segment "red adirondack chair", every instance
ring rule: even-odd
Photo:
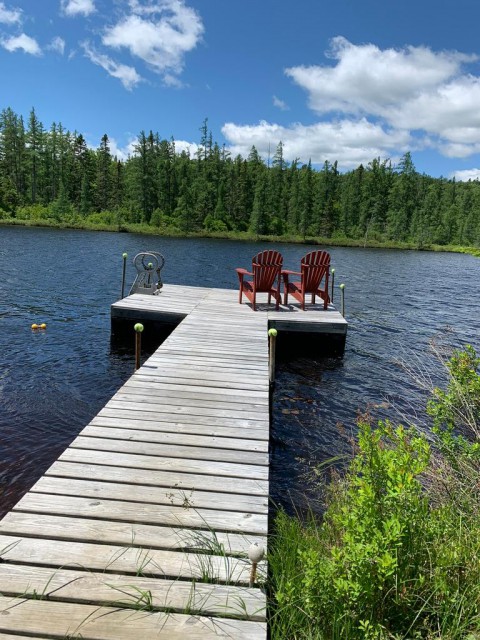
[[[304,256],[301,261],[301,272],[286,270],[282,271],[284,286],[284,304],[288,304],[288,295],[291,294],[301,303],[302,310],[305,310],[305,294],[311,294],[311,302],[315,304],[315,298],[317,295],[323,299],[324,303],[324,309],[326,310],[330,299],[328,293],[329,274],[330,264],[330,256],[328,252],[324,251],[313,251]],[[299,276],[302,278],[298,281],[290,281],[290,276]]]
[[[239,293],[239,303],[242,303],[242,295],[245,294],[248,299],[252,302],[253,310],[256,311],[256,293],[268,293],[268,303],[271,303],[271,296],[273,295],[276,301],[276,309],[278,310],[281,298],[280,291],[281,272],[283,261],[282,255],[278,251],[268,250],[260,253],[252,259],[252,273],[242,268],[237,268],[236,271],[238,275],[240,288]],[[244,276],[251,276],[253,280],[247,280]]]

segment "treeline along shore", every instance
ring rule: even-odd
[[[130,156],[124,161],[112,154],[107,133],[102,138],[97,149],[89,148],[82,133],[68,131],[59,123],[53,123],[47,131],[32,108],[27,123],[9,107],[0,112],[0,220],[4,222],[145,231],[169,234],[192,234],[308,241],[330,241],[334,244],[423,248],[462,248],[473,251],[480,246],[480,181],[461,182],[417,173],[408,151],[395,166],[387,159],[375,158],[365,166],[343,173],[338,170],[336,162],[325,161],[320,170],[299,161],[286,162],[281,140],[271,158],[265,161],[253,145],[247,158],[231,155],[228,150],[214,142],[206,119],[200,129],[200,139],[195,153],[177,151],[173,139],[162,139],[158,133],[140,131]]]

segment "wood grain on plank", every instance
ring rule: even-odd
[[[180,613],[187,610],[205,615],[230,616],[245,616],[252,620],[265,621],[266,611],[266,596],[258,589],[234,586],[205,584],[186,581],[87,572],[76,569],[53,569],[41,567],[33,567],[3,563],[0,567],[0,593],[4,596],[18,596],[35,597],[52,601],[71,602],[90,604],[94,602],[99,605],[137,608],[166,609]]]
[[[167,578],[203,579],[207,574],[211,582],[218,581],[233,584],[249,584],[250,563],[245,559],[228,556],[212,555],[136,547],[123,547],[107,544],[97,544],[73,541],[51,540],[40,538],[27,538],[2,535],[0,539],[0,556],[4,562],[44,566],[56,568],[78,568],[89,570]],[[260,571],[264,574],[265,566],[263,562]]]
[[[86,605],[35,600],[15,599],[0,596],[0,632],[9,631],[31,635],[35,634],[53,638],[63,639],[67,637],[101,640],[137,640],[141,638],[150,638],[158,640],[210,640],[214,638],[218,640],[263,640],[266,636],[266,624],[261,622],[229,619],[222,619],[197,616],[156,612],[135,611],[94,605]]]
[[[182,492],[201,489],[205,491],[241,495],[259,496],[265,499],[268,495],[268,482],[264,480],[218,478],[190,473],[150,470],[127,467],[121,463],[115,466],[92,464],[88,462],[58,460],[47,470],[46,475],[67,478],[86,479],[116,483],[123,483],[162,488],[167,489],[171,492]],[[231,501],[235,501],[233,495]]]
[[[171,527],[98,520],[43,514],[41,518],[37,514],[33,514],[13,511],[7,514],[0,523],[0,533],[13,536],[30,537],[46,537],[54,540],[75,541],[81,540],[85,542],[100,543],[107,543],[120,546],[145,547],[155,549],[186,550],[199,550],[221,545],[227,555],[246,555],[249,546],[255,542],[266,548],[266,536],[250,535],[225,532],[210,532],[178,529]]]
[[[179,528],[192,528],[266,535],[267,531],[267,515],[249,512],[225,511],[212,508],[204,508],[196,507],[191,504],[189,494],[185,494],[185,505],[179,506],[98,498],[91,498],[54,494],[36,493],[30,490],[15,506],[13,510],[32,513],[43,513],[81,518],[96,519],[169,526]]]
[[[90,479],[64,478],[51,475],[44,476],[31,488],[30,492],[113,500],[120,500],[138,503],[145,503],[197,509],[214,509],[224,511],[233,511],[266,514],[268,510],[268,501],[267,497],[236,494],[233,500],[231,494],[225,493],[203,491],[198,489],[187,491],[171,488],[126,483],[122,473],[117,482],[107,481],[103,482]]]
[[[86,430],[71,443],[71,448],[93,449],[99,451],[106,451],[155,456],[212,461],[213,462],[233,462],[241,464],[267,466],[269,461],[268,453],[240,449],[236,450],[192,445],[188,445],[157,443],[135,437],[138,431],[129,438],[102,437],[102,434],[95,435],[95,428]],[[123,431],[118,435],[122,436]]]

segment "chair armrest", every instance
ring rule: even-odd
[[[235,268],[236,272],[240,275],[248,275],[253,276],[253,273],[247,271],[246,269],[242,268]]]
[[[300,275],[301,277],[301,272],[298,272],[290,270],[282,270],[282,275]]]

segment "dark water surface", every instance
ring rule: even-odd
[[[130,258],[143,249],[158,250],[167,257],[163,276],[166,283],[236,288],[235,266],[249,266],[252,256],[265,245],[217,240],[177,239],[97,232],[0,227],[0,514],[8,510],[59,455],[133,371],[133,356],[110,345],[110,304],[120,297],[122,252],[127,251]],[[350,324],[344,360],[322,359],[299,354],[279,362],[272,432],[272,494],[277,503],[302,505],[309,489],[305,479],[317,463],[350,450],[349,435],[355,432],[356,413],[370,405],[378,417],[406,413],[409,417],[422,410],[426,398],[398,362],[400,358],[417,366],[424,361],[429,339],[454,327],[449,340],[457,346],[468,342],[480,349],[479,277],[480,260],[467,255],[338,248],[331,248],[332,262],[336,269],[336,284],[346,282],[346,315]],[[287,268],[297,268],[302,255],[311,249],[304,245],[279,245]],[[30,324],[45,322],[49,326],[45,332],[32,332]],[[129,265],[127,283],[134,279],[133,267]],[[430,371],[434,382],[441,373],[435,369]]]

